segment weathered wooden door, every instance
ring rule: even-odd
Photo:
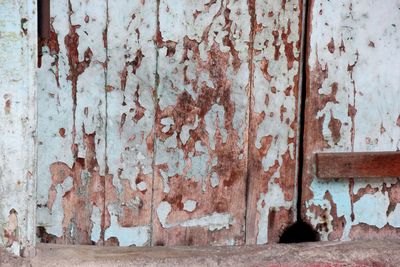
[[[400,150],[400,82],[399,77],[400,1],[323,1],[311,0],[309,6],[307,69],[304,158],[302,216],[320,231],[323,240],[341,240],[377,238],[399,238],[400,217],[399,194],[400,184],[398,178],[380,178],[368,179],[364,177],[344,178],[339,176],[335,179],[321,179],[315,175],[315,152],[343,152],[396,151]]]
[[[191,1],[68,0],[51,2],[51,36],[42,42],[42,53],[39,78],[38,227],[42,241],[60,243],[126,245],[191,245],[263,243],[276,241],[281,230],[294,220],[296,197],[297,120],[299,89],[302,16],[302,1],[235,1],[231,0]]]

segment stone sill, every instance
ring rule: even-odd
[[[24,266],[41,267],[54,266],[58,267],[65,266],[86,266],[90,267],[115,266],[171,266],[175,267],[184,266],[286,266],[313,266],[317,267],[340,266],[400,266],[400,240],[373,240],[369,241],[333,242],[321,242],[294,244],[274,244],[262,246],[216,247],[111,247],[40,244],[36,247],[37,255],[31,259],[14,258],[7,261],[6,257],[0,257],[0,266]]]

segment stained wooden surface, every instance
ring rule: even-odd
[[[105,89],[106,51],[103,40],[103,33],[107,25],[106,1],[84,1],[75,1],[51,2],[51,28],[49,37],[42,42],[42,52],[38,73],[38,101],[39,105],[38,132],[38,187],[37,203],[38,207],[37,225],[46,228],[46,239],[61,243],[91,244],[102,241],[104,230],[104,208],[105,140],[106,98]]]
[[[299,95],[300,61],[302,22],[302,1],[268,1],[255,0],[250,2],[252,31],[250,51],[251,57],[251,80],[249,142],[247,215],[246,220],[246,236],[248,244],[264,244],[268,242],[277,242],[280,234],[287,225],[295,220],[296,188],[296,175]]]
[[[104,34],[107,41],[107,83],[106,87],[107,95],[107,128],[106,132],[107,144],[107,161],[106,191],[105,238],[106,244],[123,246],[132,245],[148,245],[152,241],[150,232],[153,183],[153,150],[155,105],[154,94],[155,90],[156,54],[155,44],[153,40],[156,28],[156,1],[138,1],[120,0],[116,1],[108,1],[107,15],[108,19],[107,30]]]
[[[284,226],[293,220],[295,200],[296,148],[302,1],[282,1],[272,4],[261,1],[203,1],[179,3],[175,1],[90,1],[51,2],[51,29],[49,38],[42,42],[42,55],[40,64],[39,159],[38,224],[42,242],[118,245],[234,245],[246,243],[259,244],[276,241]]]
[[[312,156],[318,152],[371,152],[400,150],[400,95],[398,73],[400,63],[398,50],[400,34],[399,27],[400,5],[399,1],[351,1],[322,1],[312,0],[309,5],[308,18],[307,87],[306,98],[304,158],[302,213],[303,218],[308,221],[320,232],[322,240],[339,240],[381,238],[399,238],[400,216],[399,198],[400,194],[400,182],[398,178],[355,179],[318,179],[315,175],[315,161]]]
[[[187,2],[178,4],[174,1],[162,0],[159,7],[160,12],[159,23],[156,39],[159,50],[158,65],[159,83],[157,87],[157,103],[155,133],[155,171],[153,241],[154,245],[171,245],[244,244],[244,227],[247,153],[248,97],[249,74],[247,44],[250,32],[248,7],[245,2],[205,1]]]
[[[317,178],[380,178],[393,177],[395,178],[400,177],[400,152],[349,152],[347,153],[315,153],[316,174]]]
[[[37,221],[40,238],[45,242],[117,245],[212,245],[274,242],[284,226],[292,221],[295,212],[298,111],[302,1],[187,1],[181,4],[171,0],[149,1],[70,0],[51,2],[50,35],[40,43],[42,55],[38,63],[38,163]],[[302,209],[302,216],[320,232],[323,240],[345,240],[363,238],[398,238],[400,230],[400,182],[398,178],[356,179],[317,179],[313,153],[399,151],[400,147],[400,96],[398,73],[400,62],[398,53],[400,4],[395,1],[330,1],[310,0],[308,13],[305,126]],[[19,7],[7,0],[3,20],[11,25],[1,28],[5,50],[0,54],[11,71],[1,75],[7,82],[7,88],[2,87],[4,107],[0,115],[3,127],[1,172],[3,176],[1,221],[6,227],[7,240],[16,251],[33,241],[33,217],[28,215],[21,225],[21,214],[33,214],[32,208],[10,203],[32,203],[36,162],[31,157],[15,152],[23,146],[30,155],[34,155],[35,110],[24,107],[35,106],[34,74],[32,66],[21,62],[35,63],[31,32],[37,25],[30,20],[33,4]]]

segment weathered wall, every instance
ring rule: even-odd
[[[303,216],[319,230],[323,240],[344,240],[364,238],[398,238],[400,223],[400,180],[386,178],[372,180],[360,178],[350,179],[320,180],[314,175],[313,152],[322,151],[395,151],[400,149],[400,82],[399,78],[400,56],[399,52],[400,36],[400,1],[320,1],[314,0],[310,2],[309,16],[308,57],[305,129],[305,158],[303,192]]]
[[[294,220],[296,199],[296,179],[302,10],[302,1],[267,2],[260,0],[239,1],[219,0],[178,3],[169,0],[151,1],[83,1],[79,0],[51,1],[52,16],[50,38],[42,40],[38,74],[38,179],[35,178],[35,139],[36,99],[35,95],[36,37],[35,2],[2,0],[0,11],[1,57],[4,67],[0,74],[3,107],[0,111],[0,142],[2,159],[0,163],[0,243],[9,247],[16,253],[34,244],[35,205],[35,183],[37,179],[37,222],[41,242],[118,245],[187,245],[262,244],[276,241],[283,227]],[[314,174],[313,153],[323,151],[372,151],[400,149],[399,62],[399,23],[400,3],[393,1],[313,1],[309,3],[305,126],[302,215],[320,231],[323,240],[343,240],[375,237],[382,238],[397,237],[400,225],[399,179],[340,179],[321,181]]]
[[[38,225],[43,242],[120,245],[199,245],[242,244],[246,242],[253,244],[277,240],[278,234],[294,217],[298,90],[302,1],[283,1],[273,4],[262,1],[204,1],[177,3],[173,1],[89,1],[71,0],[51,3],[52,24],[50,38],[42,42],[43,54],[39,71],[39,164]],[[245,223],[246,206],[253,210]]]
[[[0,245],[6,247],[16,254],[28,255],[35,242],[35,218],[36,208],[35,204],[36,158],[35,142],[36,128],[36,78],[35,74],[37,49],[36,44],[36,1],[24,1],[0,0],[0,61],[2,65],[0,69],[0,91],[1,97],[0,122]]]

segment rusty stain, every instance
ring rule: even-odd
[[[268,237],[268,242],[271,243],[276,243],[278,242],[281,235],[286,227],[292,223],[294,218],[292,209],[287,209],[283,207],[279,207],[281,208],[271,208],[269,212],[268,219],[268,226],[269,230]]]
[[[64,138],[65,136],[65,128],[60,128],[59,131],[60,136]]]
[[[328,127],[330,129],[331,133],[332,139],[334,143],[335,144],[339,143],[339,142],[341,138],[340,129],[341,131],[342,122],[334,117],[332,111],[331,112],[331,118],[329,122]]]
[[[332,37],[331,40],[328,44],[327,46],[330,53],[334,53],[335,47],[334,40]]]
[[[28,19],[26,18],[21,18],[21,29],[24,36],[25,34],[25,37],[28,33],[27,27],[26,25],[28,21]]]
[[[371,41],[370,40],[368,46],[371,47],[375,48],[375,43]]]
[[[4,233],[3,234],[4,238],[3,242],[5,242],[4,246],[8,247],[12,246],[14,242],[18,242],[19,240],[19,232],[18,215],[17,211],[15,209],[11,209],[9,212],[8,220],[7,224],[3,229]]]
[[[4,110],[5,114],[10,114],[11,110],[11,101],[10,99],[6,99],[4,107]]]
[[[53,26],[54,18],[50,18],[50,24],[49,37],[45,39],[41,39],[39,42],[39,46],[38,47],[39,51],[38,66],[40,69],[41,65],[42,51],[44,46],[47,46],[49,50],[50,55],[54,58],[54,62],[52,64],[55,68],[54,75],[56,80],[57,86],[58,87],[60,87],[59,78],[59,56],[60,49],[58,40],[58,36]]]

